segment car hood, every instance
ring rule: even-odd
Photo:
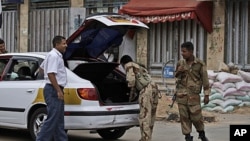
[[[67,48],[65,53],[64,54],[64,59],[67,59],[79,57],[86,57],[97,58],[106,50],[111,47],[118,47],[122,43],[123,37],[126,33],[127,31],[132,29],[132,30],[140,28],[148,28],[148,26],[141,22],[137,20],[124,16],[117,14],[100,14],[102,15],[97,15],[91,16],[86,18],[83,23],[67,40],[68,47]]]

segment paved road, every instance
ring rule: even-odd
[[[229,141],[229,125],[232,124],[249,124],[250,122],[250,113],[242,115],[243,114],[218,114],[216,118],[219,121],[212,123],[206,123],[205,125],[206,131],[208,138],[212,141]],[[180,123],[174,123],[162,121],[157,121],[155,125],[155,129],[153,135],[153,140],[151,141],[184,141],[184,136],[182,136],[180,127]],[[19,130],[12,130],[0,129],[0,141],[32,141],[30,138],[29,133],[25,131]],[[72,130],[68,132],[69,137],[69,141],[103,141],[99,136],[98,134],[90,134],[89,131],[83,131],[81,130],[75,131]],[[128,130],[124,136],[119,139],[119,141],[138,141],[140,136],[138,127],[136,127]],[[194,141],[201,141],[197,139],[197,133],[193,130]]]

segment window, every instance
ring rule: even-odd
[[[3,80],[13,81],[28,80],[36,80],[37,78],[37,73],[39,68],[39,64],[38,61],[33,60],[19,59],[12,59],[11,62],[10,67],[5,71],[7,72],[5,76],[4,74]]]
[[[250,28],[249,14],[250,15],[249,9],[250,7],[249,3],[249,0],[228,0],[226,4],[226,22],[225,27],[226,25],[225,33],[226,31],[225,38],[225,61],[227,64],[231,62],[238,66],[240,68],[249,71],[250,67],[250,56],[248,55],[250,52],[249,48],[250,42],[249,38]]]
[[[0,62],[0,79],[2,75],[2,73],[3,73],[6,66],[9,60],[10,59],[1,59]]]
[[[127,3],[128,3],[129,0],[85,0],[84,6],[86,7],[86,15],[89,15],[99,13],[118,13],[118,11],[121,7],[122,6]]]

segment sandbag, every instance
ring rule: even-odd
[[[234,106],[228,106],[222,110],[223,113],[232,112],[234,110]]]
[[[204,96],[200,96],[200,101],[203,102],[204,100]]]
[[[219,112],[223,111],[223,108],[220,106],[215,106],[217,107],[213,107],[212,110],[212,111]]]
[[[245,82],[250,83],[250,73],[248,72],[244,72],[246,71],[239,70],[237,74],[242,77],[242,78]]]
[[[235,83],[236,89],[244,91],[250,91],[250,83],[244,82],[246,81],[243,81]]]
[[[223,92],[223,97],[235,95],[233,96],[242,96],[247,95],[246,91],[237,90],[236,88],[228,88],[227,90]]]
[[[216,92],[223,94],[225,92],[219,88],[212,88],[216,90]]]
[[[223,100],[226,101],[228,99],[235,99],[237,97],[233,95],[229,96],[227,96],[223,97]]]
[[[214,80],[210,79],[209,80],[209,85],[211,88],[214,82]]]
[[[242,101],[241,100],[229,99],[227,100],[222,103],[220,103],[220,106],[224,108],[226,108],[228,106],[238,106]]]
[[[219,92],[215,89],[211,88],[210,91],[211,89],[210,94],[211,95],[212,95],[216,93],[217,93]],[[200,94],[201,97],[204,96],[204,92],[203,87]]]
[[[241,107],[246,106],[250,106],[250,102],[246,101],[243,102],[238,105],[239,106]]]
[[[236,96],[236,98],[235,99],[243,101],[250,101],[250,96],[246,95],[244,96]]]
[[[207,107],[211,107],[212,108],[217,106],[217,105],[213,103],[209,103],[207,104],[201,103],[201,108]]]
[[[234,110],[234,106],[229,106],[225,108],[222,108],[221,106],[217,106],[212,108],[210,107],[205,107],[202,109],[207,111],[214,112],[220,112],[225,113],[232,112]]]
[[[215,80],[218,73],[216,73],[212,70],[207,70],[208,76],[209,79],[214,80]]]
[[[208,103],[213,103],[217,105],[219,105],[225,101],[220,99],[214,99],[216,100],[212,100]]]
[[[242,76],[237,75],[224,72],[219,72],[216,78],[218,80],[222,83],[224,84],[225,83],[235,82],[239,82],[243,80],[241,77]]]
[[[223,91],[224,91],[229,88],[233,88],[236,87],[234,83],[226,83],[222,84],[221,82],[214,82],[212,86],[212,88],[218,88],[222,90]]]
[[[217,91],[216,90],[212,88],[211,90],[211,94],[217,93]]]
[[[202,108],[202,110],[209,111],[211,111],[209,112],[213,111],[211,107],[206,107]]]
[[[222,99],[223,97],[224,96],[220,93],[216,93],[214,94],[209,96],[209,100]]]

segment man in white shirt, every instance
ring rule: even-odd
[[[65,52],[67,46],[65,37],[59,36],[55,36],[53,39],[53,48],[48,54],[43,62],[40,67],[44,72],[44,76],[46,83],[45,87],[44,88],[44,95],[45,101],[47,105],[47,111],[48,115],[46,120],[43,125],[42,124],[41,130],[38,134],[36,141],[48,141],[52,139],[52,138],[56,141],[67,141],[68,139],[67,135],[64,129],[64,96],[63,89],[66,85],[67,81],[67,76],[62,54]]]

